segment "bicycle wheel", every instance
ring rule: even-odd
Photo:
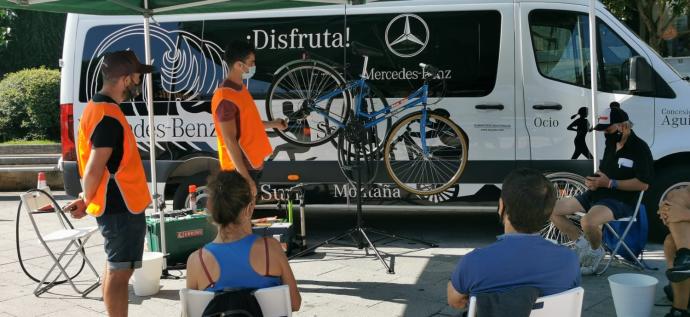
[[[351,99],[349,92],[343,91],[329,98],[324,99],[323,97],[344,86],[345,81],[339,74],[329,67],[313,62],[306,62],[292,67],[280,74],[270,87],[266,101],[266,112],[269,120],[284,119],[288,122],[288,128],[283,131],[275,129],[276,133],[286,141],[294,144],[308,147],[320,145],[329,141],[336,135],[341,127],[334,120],[344,124],[348,117]]]
[[[575,174],[563,172],[558,172],[545,175],[548,180],[552,182],[556,192],[557,199],[572,197],[576,196],[588,190],[584,183],[585,179],[582,176]],[[569,238],[564,234],[550,221],[549,221],[540,232],[543,237],[556,243],[567,246],[572,246],[574,242],[569,240]],[[581,232],[580,217],[576,215],[567,217]]]
[[[449,119],[428,110],[425,126],[425,143],[422,143],[421,133],[422,113],[418,112],[405,117],[396,123],[386,139],[384,151],[384,161],[389,174],[395,183],[401,188],[411,193],[423,196],[437,194],[444,191],[456,183],[461,175],[466,165],[468,148],[467,141],[459,127]],[[422,149],[427,148],[427,153]]]

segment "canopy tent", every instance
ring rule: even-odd
[[[75,13],[97,15],[132,15],[143,16],[145,49],[145,64],[151,64],[150,21],[151,17],[157,15],[182,14],[195,14],[249,11],[294,8],[333,4],[344,4],[346,0],[185,0],[67,0],[0,0],[0,8],[39,11],[59,13]],[[153,201],[153,212],[158,213],[158,202],[159,196],[157,186],[155,147],[155,135],[154,131],[155,123],[152,98],[145,98],[148,110],[149,130],[149,147],[152,152],[150,159],[151,190]],[[161,213],[160,231],[161,241],[161,251],[166,255],[165,214]],[[145,78],[146,96],[154,96],[152,77],[148,74]],[[167,268],[167,261],[164,261],[164,269]]]

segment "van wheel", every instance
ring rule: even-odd
[[[202,186],[206,186],[207,179],[210,174],[209,172],[202,172],[186,177],[181,181],[174,194],[173,199],[173,209],[176,210],[184,209],[186,202],[188,194],[188,187],[193,184],[198,187]]]
[[[644,202],[648,214],[649,232],[649,240],[661,243],[668,232],[667,228],[662,222],[657,214],[658,207],[659,203],[663,200],[666,194],[674,189],[690,185],[690,167],[678,165],[674,165],[660,170],[656,174],[656,176],[645,195]]]

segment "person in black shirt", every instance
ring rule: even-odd
[[[606,145],[599,170],[593,175],[586,178],[585,185],[590,189],[577,197],[564,198],[558,201],[551,219],[555,226],[569,237],[575,244],[575,250],[579,257],[583,274],[593,274],[606,253],[601,245],[603,224],[616,219],[632,216],[640,193],[648,188],[653,176],[653,158],[648,145],[633,132],[632,125],[627,114],[619,108],[612,107],[604,110],[600,115],[595,130],[605,132]],[[566,216],[582,211],[587,213],[581,220],[583,235],[579,231]]]
[[[97,216],[96,220],[100,231],[104,238],[104,248],[107,260],[103,283],[103,300],[109,316],[127,316],[128,306],[128,282],[134,270],[141,266],[146,228],[144,210],[130,210],[123,197],[123,193],[116,180],[116,174],[122,171],[121,166],[128,158],[123,159],[126,145],[131,147],[131,143],[126,144],[125,129],[131,128],[112,116],[104,115],[93,129],[90,138],[90,155],[82,176],[83,192],[78,200],[65,207],[75,219],[86,216],[86,205],[93,200],[107,169],[111,176],[107,183],[103,213]],[[119,106],[123,101],[132,99],[139,94],[144,73],[152,72],[152,66],[140,64],[135,54],[130,51],[117,51],[104,56],[101,68],[103,83],[101,90],[93,96],[87,107],[104,107]],[[139,155],[138,150],[131,155]],[[141,195],[150,195],[147,191]]]

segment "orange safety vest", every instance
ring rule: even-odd
[[[122,111],[118,105],[106,102],[98,103],[89,101],[82,115],[79,126],[77,148],[79,173],[82,178],[90,156],[92,147],[91,137],[93,132],[105,115],[114,118],[122,125],[124,134],[123,155],[117,171],[113,174],[115,181],[122,195],[124,202],[131,213],[138,214],[144,211],[151,202],[151,196],[148,188],[141,158],[139,154],[134,135]],[[86,212],[91,215],[97,217],[103,214],[107,206],[105,206],[107,187],[111,174],[106,167],[95,195],[88,204]]]
[[[232,102],[237,106],[239,111],[240,125],[239,130],[240,132],[239,145],[244,154],[254,169],[262,168],[265,158],[271,154],[273,150],[253,98],[244,85],[241,91],[225,87],[219,87],[214,93],[212,100],[212,116],[216,129],[218,153],[221,169],[226,171],[235,170],[235,165],[231,158],[222,134],[219,129],[220,123],[217,118],[216,114],[217,108],[222,100],[228,100]]]

